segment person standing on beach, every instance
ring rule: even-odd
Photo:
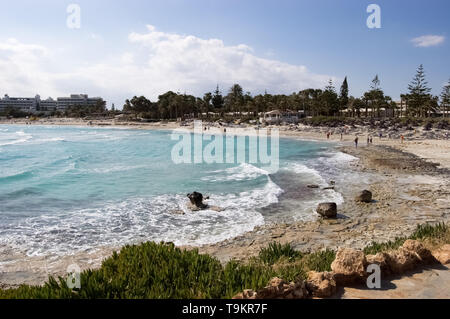
[[[354,141],[355,143],[355,144],[356,149],[358,147],[358,143],[359,137],[358,139],[357,135]]]
[[[330,132],[327,132],[327,139],[331,138],[330,137]]]
[[[404,135],[401,135],[401,142],[403,145],[404,141]]]
[[[370,142],[369,140],[370,144],[373,144],[373,138],[374,137],[370,136]]]
[[[341,142],[343,139],[343,133],[341,131],[340,138]]]

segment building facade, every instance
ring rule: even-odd
[[[273,110],[273,111],[263,113],[261,118],[260,116],[260,123],[272,124],[291,123],[298,123],[299,119],[303,113],[296,112],[288,110],[284,111],[277,110]]]
[[[87,94],[73,94],[69,96],[71,97],[58,97],[57,100],[57,109],[62,112],[66,110],[71,107],[82,106],[94,106],[98,104],[96,103],[103,101],[103,99],[99,97],[97,97],[89,98]]]
[[[41,100],[39,95],[37,95],[33,98],[21,97],[9,97],[6,93],[5,97],[0,99],[0,113],[2,113],[9,109],[12,109],[32,114],[37,113],[49,113],[57,111],[65,112],[69,107],[86,106],[94,106],[103,101],[103,99],[99,97],[89,98],[87,94],[73,94],[68,97],[60,97],[55,100],[50,97],[45,100]]]
[[[41,98],[37,94],[36,97],[32,98],[20,97],[10,97],[6,94],[4,98],[0,99],[0,112],[3,112],[8,109],[13,109],[24,112],[28,113],[32,113],[36,111]]]

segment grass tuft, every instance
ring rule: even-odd
[[[289,244],[282,245],[282,244],[275,242],[271,242],[267,248],[263,248],[260,250],[259,257],[262,262],[269,265],[272,265],[283,257],[286,257],[290,261],[291,261],[302,256],[301,253],[293,249],[291,245]]]

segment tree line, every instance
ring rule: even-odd
[[[282,94],[274,95],[266,93],[252,96],[250,92],[246,92],[239,84],[234,84],[224,96],[218,85],[213,92],[207,92],[201,97],[177,93],[170,91],[159,96],[157,102],[152,102],[144,96],[136,96],[125,101],[123,112],[138,117],[152,119],[175,119],[188,116],[196,118],[222,116],[231,114],[236,117],[257,117],[260,112],[265,112],[277,109],[283,111],[302,111],[311,116],[347,116],[356,117],[365,116],[380,117],[382,110],[392,110],[394,116],[430,117],[440,109],[448,113],[450,109],[450,80],[444,87],[440,97],[430,94],[431,90],[425,78],[424,67],[420,65],[412,81],[408,86],[408,93],[401,94],[401,108],[391,98],[386,95],[381,87],[378,75],[372,80],[369,90],[360,97],[349,96],[349,86],[346,76],[338,93],[331,79],[324,89],[307,89],[287,95]]]

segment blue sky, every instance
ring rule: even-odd
[[[337,89],[344,77],[348,76],[351,94],[358,97],[368,88],[373,77],[378,73],[384,92],[396,99],[407,87],[419,64],[424,64],[428,81],[435,95],[439,94],[443,85],[450,77],[449,18],[450,0],[410,1],[318,0],[312,1],[186,0],[145,1],[141,0],[116,1],[100,0],[47,0],[33,1],[17,0],[9,2],[6,10],[0,10],[0,94],[56,96],[79,93],[102,96],[120,107],[124,99],[136,94],[143,94],[153,99],[170,89],[199,95],[214,89],[217,82],[224,91],[234,82],[241,83],[244,89],[256,94],[266,90],[270,93],[288,93],[309,87],[324,87],[328,78],[334,79]],[[367,6],[373,2],[381,7],[381,29],[370,29],[366,26]],[[67,28],[67,6],[72,3],[78,4],[81,10],[80,29]]]

